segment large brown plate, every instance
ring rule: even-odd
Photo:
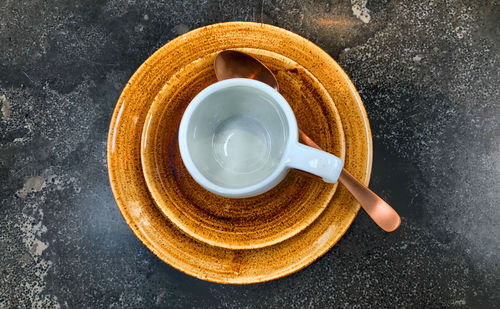
[[[357,92],[347,76],[334,60],[313,43],[291,32],[269,25],[241,22],[232,22],[203,27],[185,34],[168,43],[148,58],[132,77],[120,96],[112,118],[108,140],[108,166],[113,193],[124,218],[138,238],[159,258],[185,273],[213,282],[244,284],[266,281],[290,274],[308,265],[331,248],[345,232],[359,210],[359,206],[341,184],[327,207],[309,226],[294,236],[274,245],[252,250],[236,250],[212,246],[188,236],[167,219],[156,206],[148,191],[141,169],[140,144],[142,130],[147,113],[154,99],[165,84],[178,70],[198,59],[224,49],[251,48],[277,53],[296,62],[318,80],[329,93],[340,115],[345,136],[345,167],[357,178],[367,184],[370,176],[372,155],[370,129],[364,108]],[[304,131],[323,147],[328,147],[322,130],[311,130],[303,126]]]

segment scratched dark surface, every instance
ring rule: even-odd
[[[21,1],[3,0],[0,7],[0,308],[371,308],[500,308],[500,200],[499,1],[371,1],[294,1],[135,1]],[[391,234],[381,231],[362,210],[347,233],[333,249],[304,270],[273,282],[248,286],[228,286],[205,282],[185,275],[159,260],[134,236],[119,213],[111,193],[106,170],[106,136],[114,104],[130,76],[151,53],[181,33],[207,24],[235,20],[259,21],[281,26],[308,38],[328,52],[347,71],[359,91],[367,109],[373,134],[374,158],[371,188],[392,204],[402,216],[402,228]]]

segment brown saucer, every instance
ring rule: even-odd
[[[367,185],[371,169],[371,136],[367,118],[361,101],[353,85],[338,64],[316,45],[293,33],[273,26],[254,23],[234,22],[213,25],[194,30],[179,37],[159,49],[134,74],[120,96],[111,121],[108,143],[108,166],[113,193],[124,218],[138,238],[161,259],[179,270],[202,279],[222,283],[246,284],[271,280],[290,274],[306,266],[330,249],[346,231],[360,207],[341,184],[328,205],[314,222],[296,235],[274,245],[258,249],[236,250],[212,246],[189,237],[167,219],[155,205],[149,193],[141,170],[140,141],[146,115],[154,99],[163,87],[179,69],[198,59],[223,49],[242,48],[256,48],[280,54],[296,62],[307,70],[323,84],[331,96],[340,115],[345,136],[346,153],[345,167],[357,178]],[[327,148],[324,137],[318,132],[302,126],[302,129],[323,147]]]
[[[194,96],[203,89],[216,81],[213,64],[217,51],[196,60],[182,68],[168,81],[156,97],[147,115],[143,131],[141,152],[143,172],[150,192],[160,210],[183,231],[194,238],[212,245],[232,249],[254,249],[275,244],[297,234],[314,221],[327,206],[338,184],[326,184],[319,177],[314,178],[294,170],[274,189],[255,197],[243,199],[225,198],[209,192],[195,182],[186,169],[180,157],[177,138],[179,124],[185,109]],[[243,50],[248,53],[252,53],[276,73],[282,94],[292,106],[301,127],[319,136],[319,141],[332,153],[341,158],[345,156],[344,139],[340,117],[328,93],[311,73],[295,62],[276,53],[263,50]]]

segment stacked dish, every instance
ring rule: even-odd
[[[241,50],[257,58],[273,71],[280,85],[280,92],[291,105],[300,128],[325,150],[343,159],[345,167],[358,179],[367,184],[370,176],[372,155],[370,131],[365,111],[358,94],[348,77],[333,59],[311,42],[286,30],[268,25],[244,22],[231,22],[202,27],[176,38],[155,52],[134,74],[120,96],[112,118],[108,141],[108,166],[112,188],[119,208],[134,233],[157,256],[179,270],[202,279],[223,283],[247,284],[270,280],[290,274],[308,265],[331,248],[345,232],[359,210],[359,206],[345,188],[336,184],[326,184],[320,179],[295,170],[291,171],[277,187],[263,194],[251,198],[239,199],[226,198],[210,193],[195,182],[182,163],[177,140],[178,128],[184,111],[191,100],[203,89],[217,81],[213,69],[213,61],[220,51],[228,49]]]

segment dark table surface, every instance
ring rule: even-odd
[[[498,1],[441,1],[337,0],[181,1],[22,1],[2,0],[0,8],[0,308],[168,308],[201,307],[234,308],[383,308],[425,308],[443,307],[500,308],[500,134],[499,67],[500,17]],[[133,234],[118,211],[110,189],[106,167],[106,136],[111,115],[119,94],[133,72],[154,51],[181,33],[204,25],[231,20],[257,21],[278,25],[310,39],[330,54],[348,72],[364,101],[373,131],[374,157],[371,186],[402,215],[402,225],[395,233],[383,233],[362,210],[346,234],[330,251],[307,268],[285,278],[252,286],[229,286],[205,282],[180,273],[154,256]]]

